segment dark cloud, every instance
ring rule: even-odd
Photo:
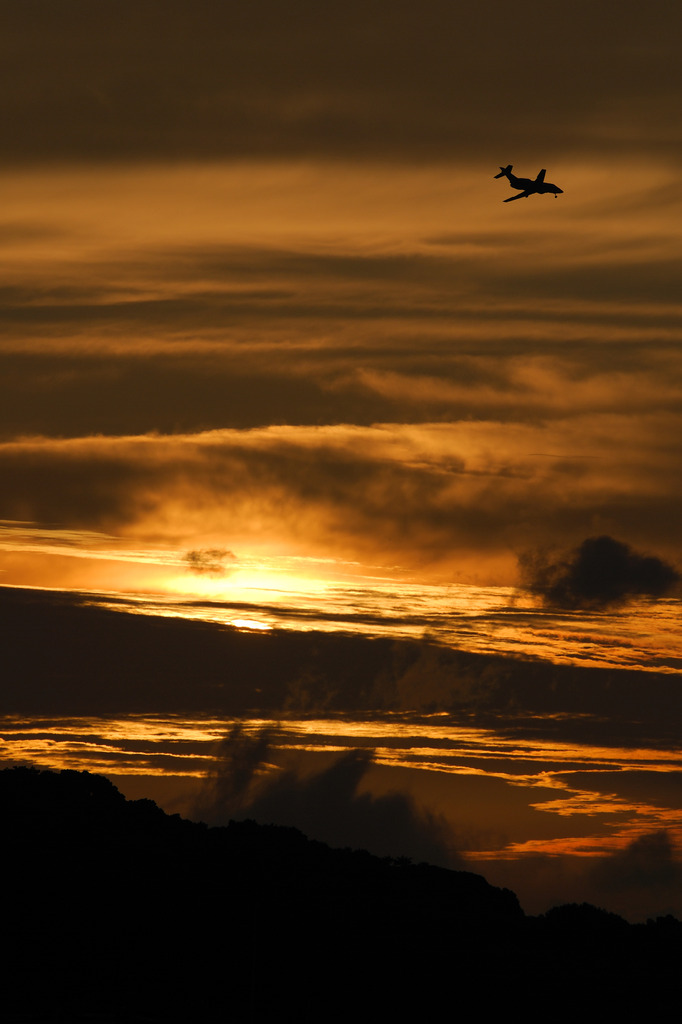
[[[370,404],[365,391],[347,388],[332,391],[325,385],[330,374],[324,352],[314,356],[315,373],[295,372],[304,359],[270,350],[266,360],[262,354],[243,351],[204,354],[172,353],[97,355],[0,354],[0,437],[32,436],[82,437],[90,434],[125,435],[157,432],[172,434],[222,428],[251,428],[266,424],[372,423],[378,418],[389,421],[396,419],[396,402],[374,395]]]
[[[271,734],[265,730],[254,737],[247,737],[237,725],[224,740],[217,755],[215,769],[194,809],[194,815],[213,824],[223,824],[231,818],[252,818],[260,822],[294,826],[310,837],[337,847],[361,848],[382,856],[408,856],[416,860],[452,867],[462,867],[462,861],[452,848],[452,837],[444,820],[418,808],[408,795],[396,792],[381,796],[359,791],[372,763],[372,750],[356,750],[343,754],[322,770],[304,777],[295,769],[272,771]]]
[[[639,837],[624,849],[600,861],[592,872],[592,878],[595,884],[606,893],[635,891],[668,891],[677,898],[682,877],[682,863],[676,854],[669,834],[665,829]]]
[[[236,7],[217,0],[203,0],[190,8],[181,0],[158,3],[65,0],[56,7],[50,0],[3,1],[5,31],[1,55],[6,80],[0,103],[5,132],[4,159],[298,155],[446,157],[504,151],[503,161],[519,151],[534,155],[579,149],[622,152],[643,142],[672,158],[679,150],[679,137],[673,130],[681,92],[676,44],[681,18],[675,6],[653,1],[647,6],[578,1],[547,16],[546,2],[525,0],[512,6],[493,0],[466,7],[441,0],[362,3],[352,0],[341,7],[297,0],[284,6],[274,0]]]
[[[471,865],[472,870],[480,870],[491,883],[511,887],[517,894],[526,913],[539,914],[558,904],[588,901],[594,905],[619,914],[631,921],[641,921],[671,914],[679,918],[682,914],[681,884],[682,880],[682,864],[666,829],[639,836],[622,849],[598,858],[561,855],[530,855],[513,860],[487,860]]]
[[[237,723],[221,742],[215,756],[215,761],[203,791],[197,799],[196,814],[213,824],[223,818],[223,823],[231,817],[238,814],[249,805],[253,784],[266,761],[273,736],[272,730],[263,729],[254,736],[248,736]]]
[[[153,334],[161,333],[168,342],[184,330],[214,330],[227,327],[235,318],[248,321],[263,317],[265,308],[269,314],[295,317],[320,315],[324,311],[285,301],[291,298],[291,292],[275,289],[232,291],[216,291],[185,297],[172,296],[153,299],[115,296],[106,291],[64,288],[55,296],[40,294],[39,299],[33,294],[17,289],[7,289],[15,300],[4,303],[0,315],[0,321],[6,333],[20,331],[39,337],[62,333],[67,327],[76,334],[81,329],[104,332],[129,330],[132,324]],[[50,297],[61,301],[50,302]]]
[[[607,906],[632,920],[661,917],[671,914],[678,917],[682,914],[682,902],[680,896],[682,885],[682,862],[669,832],[664,828],[640,836],[620,850],[589,864],[586,875],[582,877],[583,897],[601,906]]]
[[[599,608],[621,604],[635,597],[661,597],[670,591],[680,579],[679,573],[671,566],[657,557],[639,554],[627,545],[608,536],[587,538],[580,546],[568,555],[554,560],[542,553],[525,554],[520,560],[521,571],[528,589],[540,595],[548,604],[568,608]]]
[[[618,259],[613,259],[606,251],[598,264],[589,259],[564,262],[560,259],[552,265],[534,269],[532,282],[527,272],[527,265],[507,268],[493,281],[497,296],[527,295],[530,301],[529,288],[537,295],[541,294],[564,300],[592,301],[618,303],[626,297],[629,304],[636,305],[674,302],[675,264],[677,257],[659,256],[642,260],[641,251],[648,241],[638,237],[631,245],[630,259],[624,261],[622,249]],[[618,322],[625,324],[624,319],[617,314]],[[614,322],[612,311],[607,317]]]
[[[229,571],[229,563],[236,561],[236,556],[227,549],[206,549],[189,550],[184,556],[183,560],[190,572],[202,575],[207,575],[217,577],[224,577]]]
[[[568,747],[654,747],[669,751],[677,743],[682,698],[676,673],[595,668],[463,650],[431,643],[309,629],[244,632],[220,625],[225,619],[254,613],[254,606],[236,603],[190,604],[193,619],[200,615],[209,621],[139,615],[139,601],[100,595],[0,587],[0,609],[6,628],[1,700],[9,711],[93,715],[137,710],[248,716],[347,714],[381,722],[399,712],[465,714],[465,723],[474,720],[521,745],[540,734]],[[621,771],[617,779],[609,772],[577,774],[581,767],[561,760],[553,767],[568,788],[605,789],[629,803],[655,802],[666,807],[682,807],[679,774]],[[477,632],[518,631],[528,620],[510,608],[507,615],[484,618]],[[562,621],[544,615],[539,628],[559,632]],[[428,628],[431,620],[416,609],[408,624]],[[458,632],[468,638],[466,615],[460,615]],[[387,622],[399,632],[400,618]],[[44,637],[44,644],[30,643],[34,636]],[[501,751],[507,772],[509,752]],[[87,684],[96,675],[98,687]],[[283,609],[272,605],[273,616]]]
[[[38,352],[0,353],[0,439],[31,435],[75,437],[93,434],[124,435],[157,432],[172,434],[224,428],[248,428],[271,424],[297,425],[450,422],[464,419],[514,424],[566,423],[585,415],[620,411],[627,392],[629,412],[647,416],[655,399],[657,414],[678,413],[682,388],[672,343],[626,346],[616,341],[574,346],[570,356],[549,357],[540,342],[527,344],[501,339],[477,342],[451,334],[427,340],[408,335],[389,345],[376,328],[368,330],[361,355],[333,334],[336,343],[311,351],[271,334],[267,343],[222,345],[222,351],[174,351],[170,344],[165,351],[65,354]],[[545,437],[539,434],[527,447],[527,454],[547,452]]]
[[[90,459],[81,451],[66,452],[55,460],[39,444],[31,450],[5,452],[8,486],[1,503],[4,510],[10,511],[2,518],[68,524],[89,529],[94,522],[120,525],[134,520],[142,511],[143,506],[150,507],[140,493],[140,488],[146,489],[145,478],[150,485],[155,475],[125,458],[109,457]],[[85,478],[83,474],[86,462],[90,466]]]

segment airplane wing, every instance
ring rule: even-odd
[[[531,193],[527,191],[524,191],[512,196],[502,202],[506,203],[522,198],[528,198]]]
[[[536,183],[543,183],[544,181],[545,176],[546,172],[546,169],[541,169],[536,178]]]

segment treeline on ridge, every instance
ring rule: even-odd
[[[380,859],[362,851],[333,850],[293,829],[242,822],[215,829],[166,814],[149,800],[127,801],[107,779],[90,773],[17,767],[0,772],[0,812],[3,821],[6,890],[3,902],[4,933],[10,940],[3,958],[3,1008],[7,1022],[86,1021],[170,1022],[177,1021],[298,1021],[438,1019],[444,1004],[476,1001],[489,1014],[532,999],[545,1007],[662,1008],[672,999],[682,943],[682,924],[671,917],[636,926],[590,905],[561,907],[537,918],[525,916],[512,892],[490,886],[482,877],[397,859]]]

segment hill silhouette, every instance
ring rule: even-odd
[[[53,772],[21,767],[0,771],[4,871],[3,924],[7,943],[2,961],[3,1020],[10,1022],[85,1021],[131,1022],[204,1021],[436,1020],[446,1008],[474,1007],[488,1015],[531,1003],[548,1013],[559,1006],[598,1012],[621,1008],[664,1009],[672,999],[682,942],[682,924],[671,917],[636,926],[590,905],[558,907],[538,919],[525,916],[512,892],[489,885],[481,876],[352,851],[331,849],[293,829],[242,822],[214,828],[165,814],[150,800],[127,801],[106,778],[84,772]]]

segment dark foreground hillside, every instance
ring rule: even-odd
[[[434,1020],[515,1010],[536,1017],[573,1008],[584,1016],[621,1009],[661,1010],[673,1004],[682,944],[682,924],[671,918],[636,926],[588,905],[558,908],[541,918],[525,918],[513,893],[489,886],[481,876],[375,857],[310,841],[296,830],[245,822],[215,829],[166,815],[150,801],[127,801],[107,779],[86,773],[13,768],[0,772],[4,872],[2,989],[3,1019],[9,1022],[324,1021]]]

